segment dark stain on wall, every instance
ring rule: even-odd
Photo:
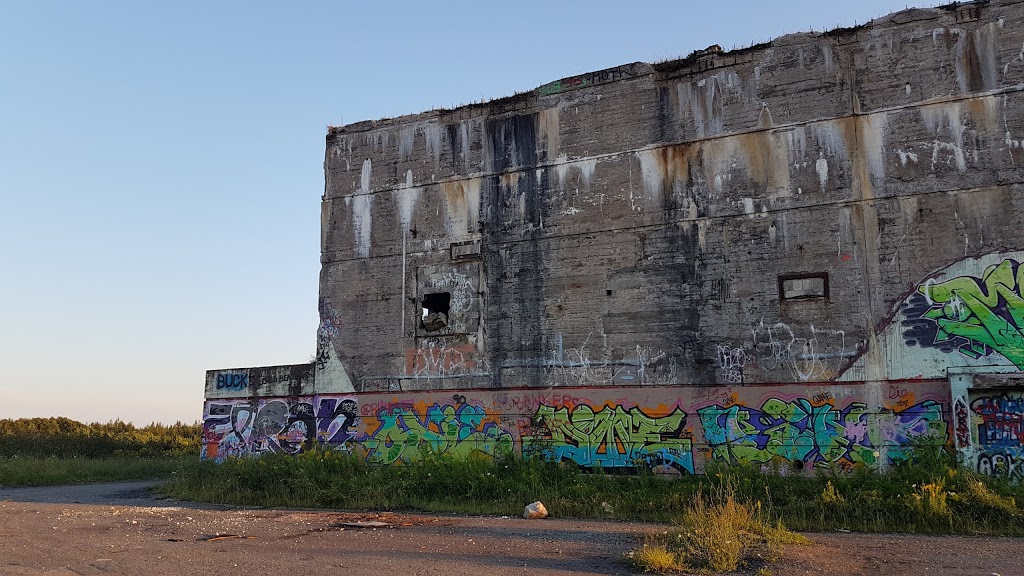
[[[542,301],[547,262],[538,238],[547,209],[545,203],[550,175],[547,169],[543,170],[540,185],[532,170],[506,175],[499,174],[510,168],[529,168],[537,165],[537,114],[490,119],[484,125],[484,136],[490,170],[497,173],[486,177],[482,189],[481,211],[483,215],[484,231],[481,249],[486,280],[485,334],[494,387],[502,387],[503,372],[508,369],[526,374],[528,385],[542,385],[543,331],[543,309],[535,304]]]

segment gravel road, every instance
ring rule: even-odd
[[[152,481],[39,488],[0,489],[0,575],[188,574],[273,573],[443,575],[461,574],[506,575],[553,575],[630,574],[620,559],[645,533],[667,529],[660,525],[588,521],[348,512],[215,509],[159,498],[148,492]],[[1024,539],[844,534],[808,534],[812,544],[790,548],[785,558],[771,569],[776,576],[791,575],[1024,575]]]

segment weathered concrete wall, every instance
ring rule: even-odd
[[[210,399],[233,398],[252,398],[282,396],[296,396],[316,393],[314,386],[314,364],[213,370],[207,371],[206,377],[205,398]]]
[[[320,308],[337,317],[342,327],[329,340],[357,391],[574,386],[710,385],[945,378],[948,367],[1014,363],[1014,347],[942,328],[940,301],[920,291],[940,276],[957,273],[981,279],[990,264],[1019,259],[1021,210],[1024,57],[1024,5],[1006,1],[900,12],[858,29],[788,36],[754,49],[702,55],[657,66],[638,64],[555,82],[525,95],[480,105],[330,129],[327,145]],[[430,332],[421,322],[424,295],[449,293],[451,326]],[[827,296],[782,300],[786,278],[810,274],[827,281]]]
[[[857,466],[880,467],[899,459],[911,437],[947,438],[948,392],[945,381],[898,384],[750,387],[561,388],[556,390],[513,390],[429,391],[394,394],[370,393],[279,398],[208,400],[204,416],[204,457],[214,459],[278,452],[293,453],[318,445],[361,454],[371,462],[387,464],[415,460],[427,450],[453,455],[517,453],[539,455],[588,467],[631,468],[648,465],[661,472],[686,473],[701,472],[707,462],[774,464],[788,470],[847,469]]]
[[[744,435],[763,423],[799,419],[810,408],[836,412],[824,427],[846,447],[907,440],[892,429],[907,406],[888,406],[888,390],[912,407],[927,398],[932,432],[943,432],[979,470],[1012,475],[1022,455],[1018,379],[980,387],[993,374],[1015,374],[1024,369],[1024,242],[1019,235],[1024,217],[1024,2],[1003,0],[899,12],[859,28],[785,36],[768,44],[726,53],[707,51],[676,62],[628,65],[553,82],[526,94],[482,104],[330,129],[327,136],[318,335],[313,390],[280,384],[273,395],[225,392],[208,380],[208,443],[245,453],[313,445],[313,425],[328,444],[338,431],[323,430],[322,400],[346,393],[354,406],[413,405],[416,418],[363,412],[349,438],[375,459],[376,430],[397,425],[414,446],[413,424],[432,430],[426,406],[454,397],[453,414],[470,405],[484,409],[494,427],[468,431],[486,436],[500,429],[522,451],[525,422],[537,412],[508,412],[499,398],[576,394],[596,413],[617,405],[659,420],[678,408],[688,426],[671,440],[694,443],[693,469],[725,450],[735,461],[759,460],[767,450],[787,462],[862,461],[847,455],[834,459],[800,454],[789,433],[774,428],[753,440],[725,437],[703,413],[718,397],[723,410],[735,406]],[[256,449],[237,424],[260,415],[270,405],[262,437]],[[764,399],[776,389],[784,406]]]

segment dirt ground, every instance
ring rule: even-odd
[[[403,576],[462,573],[501,574],[630,574],[620,559],[644,533],[666,528],[659,525],[546,519],[459,517],[406,514],[220,509],[154,498],[147,490],[151,483],[121,483],[83,486],[0,490],[0,574],[30,575],[295,573],[340,574],[395,573]],[[771,568],[774,575],[977,575],[1024,576],[1024,540],[1018,539],[841,534],[808,534],[812,544],[792,547],[783,560]]]

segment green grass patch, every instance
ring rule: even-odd
[[[119,421],[86,424],[63,417],[55,418],[0,419],[0,486],[35,486],[129,480],[166,479],[188,462],[195,462],[200,451],[201,425],[176,423],[171,425],[153,424],[141,427]]]
[[[195,456],[181,457],[142,458],[126,457],[92,458],[20,457],[0,458],[0,487],[40,486],[115,481],[160,479],[170,478],[175,471],[182,468],[188,462],[195,460]]]
[[[163,488],[168,495],[182,499],[249,506],[430,511],[509,515],[520,515],[526,504],[540,499],[553,516],[663,522],[675,522],[699,497],[728,486],[737,505],[760,506],[766,520],[800,531],[849,530],[867,532],[901,532],[947,534],[1024,535],[1024,487],[978,475],[957,466],[943,453],[921,453],[882,474],[863,470],[851,474],[823,472],[810,476],[785,476],[746,467],[712,467],[707,474],[671,480],[649,473],[629,476],[586,472],[575,466],[510,456],[495,458],[453,458],[427,453],[421,461],[406,465],[374,466],[355,456],[316,449],[296,457],[273,455],[260,458],[232,459],[222,463],[192,461],[185,463]]]

